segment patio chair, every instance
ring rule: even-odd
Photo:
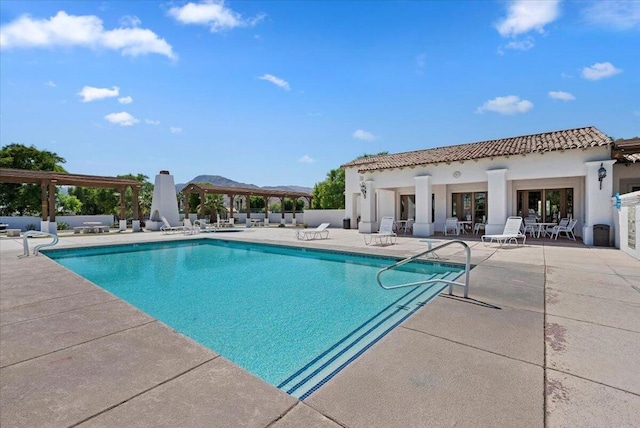
[[[171,226],[171,225],[166,218],[166,217],[163,216],[161,217],[163,224],[160,228],[161,231],[166,234],[184,231],[184,225],[182,226]]]
[[[200,232],[200,226],[195,226],[191,221],[189,218],[185,218],[184,221],[184,227],[183,231],[185,235],[192,235]]]
[[[507,220],[502,234],[490,235],[482,235],[481,240],[486,246],[486,240],[489,239],[489,244],[495,241],[499,243],[501,247],[505,243],[510,243],[515,242],[517,246],[519,238],[523,238],[522,246],[526,241],[526,235],[521,232],[522,221],[522,217],[514,216],[510,216]]]
[[[557,225],[553,225],[547,226],[545,230],[544,231],[544,237],[548,236],[550,237],[553,232],[553,228],[560,226],[564,227],[568,226],[570,219],[567,217],[560,219],[559,223]]]
[[[452,231],[457,235],[459,235],[458,219],[455,217],[448,217],[445,222],[444,231],[444,235],[448,235],[448,231]]]
[[[576,240],[573,230],[577,222],[576,218],[569,221],[568,225],[564,226],[559,225],[552,228],[551,234],[551,238],[558,240],[557,239],[559,234],[564,232],[568,239]]]
[[[214,224],[207,223],[207,221],[203,219],[198,219],[194,221],[194,227],[198,228],[200,232],[216,232],[219,228]]]
[[[394,221],[394,217],[383,217],[381,220],[378,232],[373,233],[364,235],[365,246],[374,243],[381,245],[383,244],[395,244],[397,241],[397,234],[393,231]]]
[[[328,239],[329,235],[329,231],[325,229],[327,229],[330,223],[321,223],[316,229],[308,230],[302,229],[296,230],[296,238],[302,240],[324,239]]]
[[[523,232],[525,235],[528,231],[530,235],[531,236],[535,236],[536,232],[537,224],[537,219],[534,217],[529,216],[529,217],[524,218],[524,228]]]

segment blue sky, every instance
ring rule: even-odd
[[[365,153],[400,152],[592,125],[616,139],[640,135],[640,2],[636,1],[370,1],[169,1],[4,1],[0,2],[0,144],[20,143],[55,152],[68,160],[64,166],[69,172],[102,175],[142,173],[152,178],[161,170],[170,170],[178,184],[201,174],[221,175],[237,181],[259,185],[312,185],[325,179],[327,172]]]

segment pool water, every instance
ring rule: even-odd
[[[43,253],[66,267],[274,385],[303,400],[393,328],[442,291],[445,284],[387,290],[380,288],[375,279],[378,270],[394,263],[396,259],[270,245],[241,243],[230,241],[202,239],[158,244],[141,244],[66,250],[51,250]],[[456,279],[464,272],[459,266],[439,263],[413,262],[385,273],[385,285],[411,282],[432,278]]]

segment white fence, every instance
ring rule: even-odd
[[[634,192],[619,196],[620,200],[616,207],[614,215],[616,233],[615,236],[615,243],[616,247],[639,260],[640,260],[640,232],[637,225],[640,224],[640,192]]]
[[[83,226],[84,222],[99,222],[106,226],[113,226],[116,218],[112,215],[84,215],[64,216],[57,216],[56,219],[57,223],[67,223],[70,228],[81,226]],[[21,231],[25,231],[34,228],[39,231],[41,227],[41,217],[37,216],[0,216],[0,223],[8,224],[7,229],[21,229]]]

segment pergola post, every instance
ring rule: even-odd
[[[41,220],[44,221],[48,221],[48,209],[47,194],[48,182],[43,180],[41,183]]]
[[[126,191],[126,187],[121,187],[119,188],[120,194],[120,211],[119,230],[124,232],[127,228],[126,211],[126,202],[125,197]]]
[[[200,209],[199,218],[204,219],[205,217],[205,192],[204,190],[200,190],[199,194],[200,198]]]
[[[245,223],[247,227],[248,226],[251,224],[251,209],[250,198],[250,194],[246,194],[246,219]]]
[[[132,192],[132,205],[133,209],[132,230],[134,232],[140,232],[139,207],[139,190],[141,186],[137,185],[135,186],[131,186]]]
[[[185,218],[188,218],[189,214],[189,208],[190,210],[189,202],[191,191],[191,189],[187,189],[186,191],[183,191],[184,202],[184,206]]]
[[[296,212],[297,198],[293,198],[292,201],[293,199],[292,219],[292,224],[295,225],[296,225]]]
[[[269,208],[268,206],[269,198],[268,196],[264,196],[265,210],[265,215],[264,222],[265,226],[268,225],[269,221]]]
[[[230,223],[233,224],[234,214],[234,204],[235,194],[228,194],[229,200],[230,209],[229,218]]]
[[[51,180],[49,183],[49,219],[50,223],[52,222],[56,222],[56,218],[55,195],[55,189],[57,180]]]
[[[281,224],[285,225],[286,224],[285,213],[285,198],[284,196],[280,198],[281,202]]]

